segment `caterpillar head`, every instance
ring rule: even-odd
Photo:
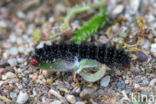
[[[38,60],[34,58],[35,59],[31,59],[30,62],[30,64],[34,66],[38,66],[39,62]]]

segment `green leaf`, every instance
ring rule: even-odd
[[[79,75],[83,77],[81,78],[85,78],[83,79],[89,82],[94,82],[102,78],[105,74],[106,70],[106,66],[101,68],[101,66],[103,66],[102,64],[94,60],[91,60],[85,59],[81,61],[76,63],[71,63],[64,60],[56,60],[56,61],[52,63],[48,62],[47,63],[45,62],[41,62],[43,63],[39,64],[39,68],[42,69],[52,70],[55,71],[60,72],[69,71],[74,72],[78,72],[78,74],[81,74]],[[95,68],[99,71],[96,71],[96,72],[92,74],[85,72],[85,69],[89,69],[92,70],[90,69]]]
[[[76,44],[80,44],[80,43],[88,38],[93,35],[101,28],[108,22],[109,22],[109,20],[107,16],[107,11],[106,7],[102,6],[100,8],[100,12],[93,17],[87,22],[79,29],[75,31],[75,36],[73,36],[71,40],[73,40]]]
[[[127,37],[127,33],[120,33],[120,37],[125,38]]]
[[[80,62],[80,68],[85,68],[96,67],[100,67],[101,65],[102,64],[94,60],[89,60],[85,59],[81,61]]]
[[[73,64],[63,60],[56,60],[56,61],[51,63],[49,62],[45,63],[47,62],[41,62],[43,63],[39,64],[39,68],[42,69],[51,70],[59,72],[70,71],[72,71]]]
[[[106,67],[105,67],[103,68],[102,68],[96,72],[92,74],[85,72],[84,70],[80,72],[81,77],[85,80],[89,82],[94,82],[100,79],[104,76],[106,71]]]
[[[104,76],[106,71],[106,67],[99,70],[98,69],[102,64],[94,60],[91,60],[85,59],[81,61],[80,62],[78,65],[74,65],[73,68],[79,75],[80,73],[80,76],[82,76],[84,80],[88,81],[89,82],[94,82],[100,79]],[[97,68],[98,71],[92,74],[88,73],[83,70],[87,69],[91,69],[92,68]]]
[[[37,41],[39,41],[40,40],[41,32],[39,29],[36,29],[32,34],[33,38]]]
[[[70,28],[69,23],[71,17],[76,14],[84,12],[91,9],[91,6],[89,5],[84,5],[82,6],[77,6],[71,9],[67,14],[64,20],[64,24],[60,27],[64,30],[66,30]]]
[[[93,60],[86,59],[82,60],[77,64],[74,65],[73,68],[75,71],[81,70],[80,71],[86,68],[90,68],[97,67],[97,68],[101,66],[101,63],[98,62],[94,60]]]

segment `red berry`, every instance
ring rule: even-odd
[[[33,59],[30,61],[31,65],[36,66],[38,65],[38,60],[37,59]]]

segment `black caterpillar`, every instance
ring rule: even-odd
[[[52,45],[46,45],[45,43],[43,48],[35,49],[35,53],[32,57],[31,64],[33,65],[37,65],[42,62],[47,61],[53,62],[56,59],[61,59],[73,61],[77,58],[78,60],[85,59],[91,59],[96,60],[107,65],[109,65],[113,63],[118,63],[124,65],[129,65],[130,61],[130,58],[129,53],[128,53],[123,49],[118,49],[114,46],[109,46],[105,44],[101,45],[102,46],[97,46],[94,44],[88,44],[90,45],[84,44],[78,45],[73,43],[71,44],[63,43],[57,44],[53,43]]]

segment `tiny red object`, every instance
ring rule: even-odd
[[[36,66],[37,66],[39,62],[38,61],[37,59],[33,59],[30,61],[31,65]]]
[[[0,68],[0,75],[4,74],[6,71],[6,69],[2,68]]]

